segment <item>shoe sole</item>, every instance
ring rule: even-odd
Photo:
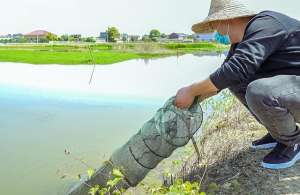
[[[277,143],[268,143],[270,144],[265,144],[254,146],[256,145],[251,145],[250,148],[257,150],[263,150],[272,149],[276,147]]]
[[[281,169],[285,169],[291,167],[299,160],[300,160],[300,152],[298,152],[298,154],[290,161],[286,163],[274,164],[266,163],[262,162],[261,166],[268,169],[272,169],[276,170]]]

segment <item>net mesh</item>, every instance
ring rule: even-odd
[[[154,121],[156,129],[158,130],[163,137],[168,143],[177,147],[183,146],[188,142],[201,126],[203,119],[203,112],[200,104],[197,97],[193,105],[188,109],[180,109],[174,105],[175,97],[171,97],[165,104],[162,108],[158,110],[154,117]]]

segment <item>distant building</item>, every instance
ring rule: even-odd
[[[1,35],[0,38],[0,40],[8,40],[12,38],[6,35]]]
[[[211,42],[209,41],[214,41],[214,38],[213,33],[208,33],[204,34],[195,34],[193,35],[194,41],[207,41]]]
[[[100,32],[100,33],[99,37],[96,38],[96,42],[108,42],[108,33],[106,32]]]
[[[178,40],[182,40],[186,39],[189,35],[182,33],[172,33],[169,35],[169,39]]]
[[[24,35],[20,33],[16,33],[18,34],[12,34],[12,38],[20,38],[24,37]]]
[[[6,40],[13,39],[22,38],[23,36],[23,34],[19,33],[18,34],[14,34],[0,35],[0,40]]]
[[[0,35],[0,38],[3,39],[8,39],[12,38],[12,35],[10,34],[6,34],[8,35]]]
[[[46,42],[47,40],[47,36],[50,32],[43,30],[35,30],[37,31],[33,31],[24,35],[25,39],[26,37],[28,41],[29,39],[29,41],[38,43],[42,42]]]

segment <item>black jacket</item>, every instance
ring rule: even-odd
[[[209,76],[210,78],[217,88],[221,90],[225,88],[251,81],[258,77],[262,77],[273,76],[282,74],[293,75],[300,75],[300,21],[297,20],[280,13],[271,11],[263,11],[252,18],[246,28],[243,40],[240,43],[232,45],[227,57],[222,66]]]

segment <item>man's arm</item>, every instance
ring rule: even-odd
[[[180,108],[186,108],[190,107],[193,103],[196,96],[199,96],[201,101],[218,93],[219,90],[216,87],[211,81],[210,79],[206,79],[206,80],[199,82],[183,88],[178,91],[176,96],[175,105]]]
[[[194,97],[199,96],[201,100],[203,100],[212,96],[218,93],[219,90],[216,87],[211,81],[210,79],[206,79],[206,80],[196,83],[192,84],[191,86],[193,93],[196,96]]]

